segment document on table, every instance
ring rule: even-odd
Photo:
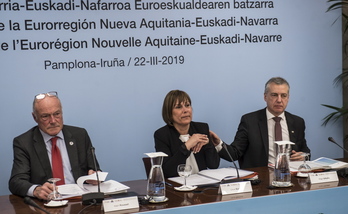
[[[221,182],[224,179],[232,179],[237,178],[237,170],[234,168],[232,168],[228,167],[230,168],[209,169],[200,171],[199,173],[195,174],[192,175],[187,178],[186,179],[187,185],[198,185],[196,186],[202,185],[213,184]],[[251,171],[243,170],[239,169],[238,172],[239,170],[240,177],[244,177],[252,175],[255,172]],[[171,177],[173,178],[168,178],[168,179],[177,183],[182,184],[184,183],[184,178],[180,177]]]
[[[306,165],[307,163],[311,168],[312,170],[327,169],[339,169],[343,168],[348,167],[348,163],[332,159],[324,157],[321,157],[312,161],[306,161]],[[300,165],[304,163],[303,161],[290,161],[290,171],[295,172],[297,172]]]
[[[86,183],[85,182],[85,181],[90,180],[97,180],[96,173],[90,175],[82,176],[77,180],[77,184],[70,184],[60,185],[58,186],[58,190],[63,197],[64,198],[72,197],[76,196],[80,196],[83,194],[91,192],[98,192],[98,185],[94,185]],[[99,180],[101,181],[100,186],[100,191],[107,195],[114,194],[122,193],[128,191],[129,187],[120,183],[116,181],[112,180],[105,181],[106,177],[108,173],[106,172],[98,172]]]

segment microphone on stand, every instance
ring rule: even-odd
[[[226,180],[224,179],[220,182],[222,183],[226,183],[239,182],[244,180],[240,179],[239,170],[236,165],[234,161],[234,160],[229,152],[225,143],[222,143],[223,148],[225,149],[228,155],[236,170],[237,174],[237,178],[235,179],[226,179]]]
[[[337,169],[337,174],[342,177],[346,178],[348,174],[348,168],[343,168],[338,170]],[[329,137],[328,140],[333,143],[340,147],[341,149],[348,153],[348,151],[337,143],[336,142],[332,137]]]
[[[329,137],[328,140],[333,143],[340,147],[342,149],[346,152],[348,153],[348,150],[347,150],[341,146],[337,143],[335,141],[332,137]]]
[[[38,209],[46,213],[46,214],[50,214],[49,212],[41,207],[36,203],[29,197],[25,197],[24,199],[24,203],[25,203]]]
[[[86,205],[95,204],[101,204],[104,199],[104,193],[102,192],[100,192],[100,183],[99,176],[97,171],[98,169],[96,164],[95,149],[93,146],[91,148],[93,160],[94,162],[94,166],[95,168],[98,185],[98,192],[87,193],[82,195],[82,204]]]

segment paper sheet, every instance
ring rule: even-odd
[[[71,184],[59,185],[58,187],[58,191],[62,194],[63,198],[82,195],[83,194],[91,192],[97,192],[98,190],[98,185],[94,185],[86,183],[85,182],[85,181],[90,180],[97,180],[97,177],[95,172],[94,174],[90,175],[82,176],[77,180],[77,184]],[[129,187],[120,183],[116,181],[112,180],[105,181],[106,177],[108,173],[106,172],[98,172],[99,180],[101,181],[100,186],[100,191],[104,193],[105,194],[114,194],[119,192],[123,192],[128,191]]]
[[[187,185],[202,185],[218,183],[219,182],[223,179],[229,179],[236,178],[237,176],[237,172],[235,168],[221,168],[217,169],[211,169],[203,170],[196,174],[191,175],[186,179]],[[239,171],[240,177],[244,177],[252,174],[255,172],[244,170],[239,169]],[[184,183],[184,179],[181,177],[171,177],[173,178],[168,178],[168,179],[177,183],[182,184]]]
[[[98,180],[96,174],[97,173],[92,173],[94,174],[79,177],[77,180],[77,183],[79,187],[84,188],[84,187],[83,183],[84,184],[86,180]],[[99,180],[100,182],[105,181],[106,178],[108,174],[108,172],[97,172],[99,177]]]
[[[152,158],[153,157],[167,157],[168,155],[162,152],[154,152],[150,153],[145,153],[146,156],[147,154],[147,156]]]

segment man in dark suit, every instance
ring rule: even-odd
[[[30,196],[42,199],[47,199],[48,194],[53,191],[52,184],[48,182],[48,179],[53,177],[52,163],[53,155],[53,150],[51,142],[53,137],[59,137],[56,141],[61,160],[60,168],[62,173],[60,177],[62,184],[76,183],[76,180],[81,176],[95,173],[94,168],[94,163],[91,149],[92,145],[86,129],[64,125],[63,122],[63,115],[61,103],[55,91],[36,95],[33,104],[33,117],[38,125],[14,139],[13,143],[14,157],[11,175],[9,182],[9,189],[14,194],[22,196]],[[99,164],[97,163],[97,170],[99,170]]]
[[[289,100],[289,93],[290,87],[287,81],[280,77],[273,77],[265,84],[264,99],[267,104],[266,108],[250,113],[243,115],[240,122],[235,138],[232,144],[226,146],[233,159],[239,161],[240,168],[247,168],[274,165],[276,154],[274,143],[276,141],[275,136],[275,124],[274,117],[280,117],[281,130],[282,140],[293,142],[290,160],[294,161],[303,160],[302,152],[310,153],[310,150],[307,146],[305,138],[305,123],[302,118],[285,111]],[[229,155],[223,147],[223,143],[217,135],[213,132],[210,132],[211,136],[220,156],[226,160],[231,161]]]

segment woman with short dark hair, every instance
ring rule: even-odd
[[[191,100],[189,96],[186,92],[178,90],[171,90],[166,96],[163,103],[162,112],[163,121],[168,125],[163,126],[154,133],[155,145],[156,151],[165,153],[169,156],[164,158],[162,167],[165,177],[173,177],[178,176],[177,167],[180,164],[187,164],[191,165],[193,169],[192,174],[198,173],[201,170],[208,169],[206,168],[214,169],[219,167],[220,159],[218,154],[209,136],[209,127],[207,123],[195,122],[192,121],[192,111]]]

